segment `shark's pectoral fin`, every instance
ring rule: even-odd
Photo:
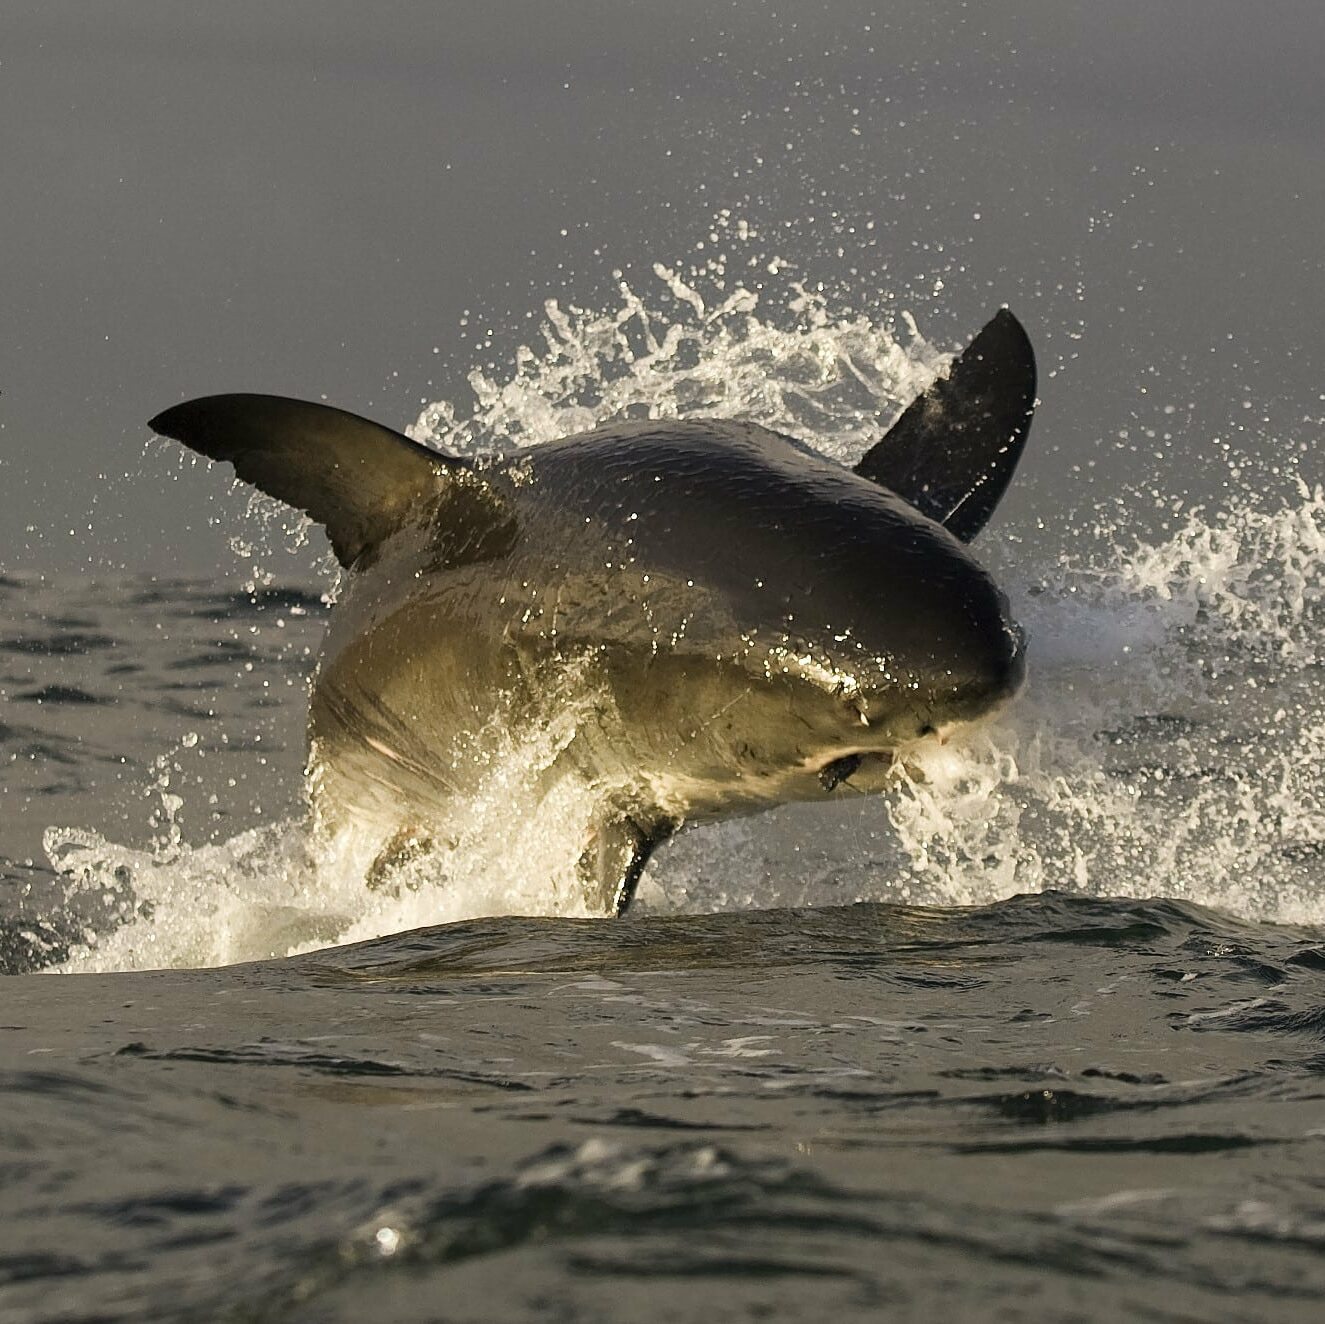
[[[627,815],[613,812],[605,814],[594,828],[592,838],[579,860],[577,870],[584,886],[586,899],[592,908],[620,917],[631,905],[642,874],[652,854],[674,831],[672,824],[665,824],[648,831]]]
[[[266,395],[228,394],[201,398],[171,407],[152,419],[149,427],[212,459],[233,463],[237,476],[267,494],[302,511],[325,527],[338,561],[349,568],[410,520],[437,510],[444,500],[457,496],[458,518],[469,526],[458,531],[461,544],[471,548],[487,528],[503,523],[493,501],[473,500],[485,487],[463,460],[433,451],[371,421],[322,404]]]
[[[968,543],[986,523],[1009,484],[1029,431],[1036,393],[1036,370],[1033,350],[1022,326],[1006,308],[997,313],[953,363],[948,373],[912,402],[885,437],[856,464],[856,472],[892,490],[929,517],[946,526],[956,537]]]

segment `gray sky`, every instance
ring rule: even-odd
[[[6,0],[0,32],[0,273],[0,569],[71,569],[87,563],[174,574],[234,569],[226,539],[243,506],[217,477],[144,447],[147,417],[185,396],[239,389],[321,397],[401,426],[438,395],[461,402],[482,327],[508,350],[549,295],[606,303],[614,267],[642,270],[687,256],[719,206],[737,208],[810,277],[844,280],[863,304],[914,312],[927,336],[950,345],[967,338],[993,306],[1007,301],[1031,327],[1047,373],[1032,454],[1006,505],[1013,518],[1070,507],[1124,481],[1201,495],[1219,488],[1213,437],[1272,461],[1279,448],[1315,446],[1296,466],[1320,478],[1323,276],[1319,235],[1325,218],[1325,7],[1316,0],[1253,7],[1242,0],[1038,0],[993,4],[551,0],[547,3],[119,0],[114,4]],[[1148,427],[1175,434],[1138,449],[1117,439]],[[462,334],[462,310],[481,313]]]

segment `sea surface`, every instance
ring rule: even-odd
[[[1030,682],[1011,708],[916,760],[890,795],[794,808],[683,834],[656,856],[627,919],[593,918],[563,878],[580,845],[573,806],[539,807],[521,794],[551,734],[516,731],[487,791],[465,810],[451,858],[393,890],[374,890],[313,848],[304,828],[303,731],[308,685],[337,586],[330,570],[289,573],[285,548],[309,533],[217,485],[216,519],[231,521],[252,573],[212,580],[108,573],[12,575],[0,582],[0,1173],[0,1321],[860,1318],[1243,1320],[1312,1318],[1325,1286],[1325,502],[1303,436],[1275,445],[1275,483],[1231,467],[1218,504],[1129,495],[1070,522],[996,522],[977,544],[1030,634]],[[472,407],[439,400],[422,412],[413,434],[463,452],[535,444],[619,416],[753,416],[849,463],[944,362],[920,330],[798,290],[776,307],[718,273],[658,270],[659,288],[594,312],[548,305],[539,334],[504,370],[475,370]],[[176,453],[154,443],[143,463],[178,465]]]

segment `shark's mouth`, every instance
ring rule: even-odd
[[[818,782],[823,791],[831,794],[841,788],[849,789],[859,794],[869,794],[885,790],[891,783],[893,774],[903,766],[902,755],[894,749],[878,749],[841,755],[824,764],[816,774]]]
[[[914,775],[914,768],[906,758],[911,742],[906,742],[898,747],[885,747],[840,754],[822,765],[815,774],[824,792],[831,793],[844,786],[863,794],[884,789],[890,782],[889,774],[904,767]],[[948,732],[928,724],[917,733],[917,740],[926,743],[932,740],[940,744],[946,743]]]
[[[832,792],[859,770],[866,756],[861,753],[854,753],[836,758],[823,766],[818,773],[819,782],[825,791]]]

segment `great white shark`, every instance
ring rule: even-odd
[[[443,847],[460,798],[475,795],[489,769],[493,723],[548,724],[563,704],[576,703],[574,728],[539,775],[547,789],[569,776],[593,797],[593,824],[576,867],[591,909],[624,913],[652,850],[680,827],[871,785],[908,746],[989,714],[1016,692],[1025,674],[1024,639],[1001,592],[966,547],[995,510],[1022,452],[1036,399],[1035,358],[1022,325],[1003,309],[851,470],[797,441],[747,421],[666,419],[624,422],[508,454],[466,458],[440,453],[376,423],[321,404],[257,394],[214,395],[167,408],[149,426],[214,460],[232,463],[237,476],[322,524],[346,576],[311,693],[308,778],[314,819],[322,831],[367,833],[377,854],[367,880],[382,880],[401,862]]]

